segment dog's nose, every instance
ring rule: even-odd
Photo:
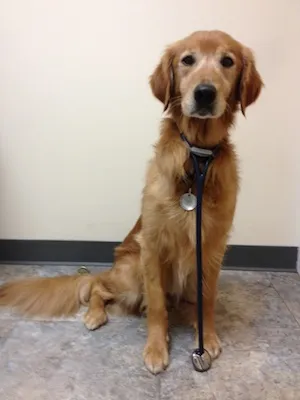
[[[216,97],[216,89],[213,85],[209,84],[200,84],[195,88],[194,93],[194,98],[199,108],[205,108],[212,105]]]

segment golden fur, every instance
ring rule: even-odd
[[[209,31],[194,33],[167,48],[159,64],[150,78],[150,84],[154,96],[168,107],[168,116],[162,120],[159,139],[156,144],[154,155],[148,167],[142,199],[141,216],[120,246],[116,249],[114,266],[109,270],[94,276],[59,277],[9,282],[0,287],[0,305],[12,307],[23,314],[51,316],[68,315],[77,311],[81,304],[88,304],[88,310],[84,318],[86,326],[92,330],[106,322],[106,306],[110,304],[128,313],[139,313],[145,308],[147,312],[148,337],[144,352],[144,360],[147,367],[153,373],[161,372],[168,364],[168,326],[167,297],[176,298],[178,306],[184,308],[191,324],[197,328],[196,305],[195,212],[184,211],[179,205],[179,197],[188,190],[184,179],[191,170],[188,152],[179,135],[182,130],[191,143],[200,147],[220,146],[218,154],[208,170],[203,199],[203,221],[202,225],[203,259],[204,333],[205,347],[213,357],[217,357],[221,350],[220,343],[215,331],[214,312],[218,278],[233,219],[238,189],[237,161],[234,147],[229,138],[229,128],[234,124],[234,116],[239,107],[244,114],[247,107],[256,100],[259,95],[262,85],[251,51],[225,33],[218,31]],[[193,92],[196,85],[207,82],[215,86],[217,93],[213,114],[205,117],[193,114]],[[235,64],[226,69],[219,61],[225,55],[229,55]],[[193,54],[193,66],[183,64],[182,57],[187,54]],[[195,193],[195,182],[191,182],[191,187]]]

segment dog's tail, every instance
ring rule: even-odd
[[[0,306],[8,307],[23,315],[34,317],[34,316],[47,317],[55,317],[71,315],[75,313],[79,310],[81,304],[86,305],[88,303],[93,285],[95,282],[95,276],[89,275],[80,275],[76,276],[62,276],[50,278],[37,278],[14,281],[6,283],[0,287]],[[108,299],[110,295],[102,285],[97,282],[97,287],[104,299]]]

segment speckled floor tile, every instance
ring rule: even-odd
[[[161,376],[161,399],[186,399],[239,400],[299,400],[300,386],[300,355],[299,331],[291,332],[285,329],[274,332],[270,330],[265,332],[263,336],[252,336],[253,342],[246,336],[247,344],[243,346],[230,345],[225,345],[223,352],[218,360],[215,360],[211,370],[203,374],[193,371],[190,360],[191,350],[193,346],[193,332],[178,328],[173,331],[172,350],[172,361],[167,372]]]
[[[211,370],[203,374],[194,371],[191,364],[190,355],[194,345],[194,332],[185,326],[172,327],[170,365],[167,371],[156,377],[146,371],[141,356],[146,337],[145,320],[132,318],[111,318],[110,322],[98,331],[88,332],[79,320],[80,316],[58,322],[35,322],[23,320],[16,317],[10,318],[0,310],[0,399],[7,400],[99,400],[129,399],[194,400],[299,400],[300,386],[300,324],[299,280],[298,275],[227,271],[221,275],[217,311],[217,328],[223,344],[223,354],[215,361]],[[31,275],[46,276],[76,273],[78,267],[0,266],[0,281]],[[100,269],[91,268],[95,273]]]
[[[209,385],[217,400],[283,400],[290,399],[297,400],[299,395],[300,387],[300,372],[295,373],[293,369],[289,364],[288,359],[283,360],[282,358],[275,355],[271,355],[267,352],[257,351],[239,351],[232,349],[225,354],[215,363],[213,368],[208,374]]]
[[[154,399],[158,399],[158,378],[154,377],[146,371],[142,363],[141,354],[145,336],[144,324],[142,320],[125,318],[113,321],[99,331],[89,332],[80,324],[75,322],[47,323],[20,321],[15,327],[6,341],[0,353],[0,364],[1,376],[0,399],[24,400],[39,399],[39,400],[92,399]]]
[[[251,328],[258,334],[266,328],[271,329],[285,328],[288,329],[298,329],[299,327],[295,319],[278,294],[271,284],[267,273],[227,271],[222,274],[220,281],[217,308],[217,324],[224,337],[230,335],[230,332],[239,330],[245,333]]]
[[[10,319],[6,320],[2,320],[0,323],[0,351],[4,344],[10,335],[17,322]]]
[[[80,266],[71,266],[49,265],[45,266],[33,265],[28,265],[0,264],[0,283],[13,279],[21,279],[27,277],[33,276],[47,277],[61,275],[71,275],[76,274]],[[87,266],[91,273],[96,273],[100,271],[103,271],[104,267],[91,266]]]
[[[270,276],[271,283],[285,303],[286,305],[293,314],[297,320],[300,328],[300,276],[295,273],[286,274],[278,273],[271,273]]]
[[[70,275],[77,274],[78,270],[81,266],[80,265],[76,266],[68,266],[50,265],[52,266],[42,267],[36,268],[35,272],[36,274],[37,275],[42,277],[62,275]],[[103,267],[95,266],[85,266],[91,273],[95,274],[102,271],[106,268],[109,268],[107,267],[101,266]]]
[[[4,283],[5,281],[17,279],[21,279],[29,276],[33,276],[36,275],[38,270],[41,270],[38,267],[29,265],[28,266],[20,265],[6,265],[0,264],[0,284]]]

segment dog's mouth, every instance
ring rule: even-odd
[[[202,119],[209,118],[214,118],[214,110],[212,106],[210,107],[209,107],[197,109],[191,113],[193,117]]]

